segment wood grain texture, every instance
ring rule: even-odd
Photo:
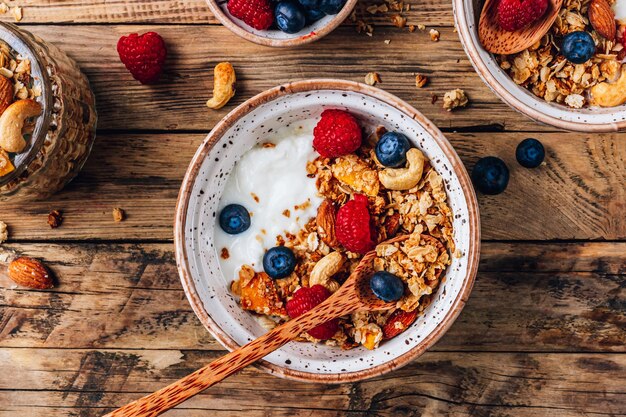
[[[11,250],[44,260],[60,278],[61,286],[45,292],[14,288],[5,276],[0,274],[0,346],[20,348],[115,348],[142,349],[148,346],[169,349],[221,350],[194,315],[182,290],[176,271],[172,246],[168,244],[66,245],[28,244],[8,246]],[[482,261],[474,288],[466,307],[451,329],[433,349],[439,351],[574,351],[626,352],[626,295],[622,287],[626,268],[626,243],[543,244],[527,243],[512,244],[488,243],[483,245]]]
[[[441,41],[431,42],[428,30],[412,33],[396,28],[380,28],[374,37],[356,36],[354,28],[342,27],[318,42],[298,48],[283,50],[259,46],[242,40],[221,26],[166,26],[100,25],[78,26],[23,26],[60,47],[78,62],[90,79],[96,95],[100,129],[130,130],[209,130],[236,105],[258,93],[285,82],[320,77],[337,78],[363,82],[367,72],[377,71],[384,82],[378,86],[414,105],[440,128],[450,130],[555,130],[530,121],[501,102],[475,74],[452,28],[441,28]],[[135,31],[157,30],[164,38],[169,48],[169,57],[161,83],[154,86],[143,86],[134,80],[119,60],[115,46],[120,35]],[[237,72],[238,92],[228,105],[218,111],[207,110],[205,103],[212,91],[212,68],[221,61],[231,61]],[[471,103],[467,108],[449,112],[442,108],[443,94],[455,88],[465,89]],[[430,78],[429,84],[420,90],[415,87],[415,73],[422,73]],[[432,105],[432,93],[440,98]]]
[[[505,193],[497,196],[479,196],[483,239],[532,240],[555,239],[597,239],[626,240],[626,188],[626,136],[622,134],[589,135],[570,133],[543,133],[540,137],[547,149],[546,165],[534,170],[525,169],[518,165],[514,158],[515,147],[528,133],[501,133],[497,134],[446,134],[469,170],[481,156],[497,155],[506,161],[511,170],[511,181]],[[171,134],[108,134],[99,136],[92,154],[81,174],[68,188],[47,201],[21,205],[3,204],[0,208],[0,218],[9,225],[12,238],[20,241],[45,239],[62,240],[92,239],[103,240],[135,239],[160,241],[173,239],[172,226],[178,190],[189,161],[204,138],[203,134]],[[60,228],[50,229],[47,225],[47,214],[52,209],[63,209],[65,221]],[[111,211],[114,207],[123,207],[129,217],[123,223],[113,223]]]
[[[359,383],[324,386],[283,380],[250,368],[201,394],[166,415],[174,417],[216,415],[221,416],[247,415],[256,416],[276,415],[369,416],[467,416],[544,416],[549,414],[568,417],[624,415],[626,377],[626,355],[600,354],[458,353],[430,352],[408,366],[391,374]],[[7,380],[0,382],[0,416],[6,417],[26,414],[33,417],[75,415],[86,417],[99,416],[115,407],[173,381],[207,361],[216,358],[221,352],[174,350],[95,350],[11,349],[2,351],[5,372],[10,375],[19,372],[22,377],[8,385]]]
[[[21,0],[18,4],[24,7],[24,23],[44,23],[48,24],[63,23],[79,23],[83,24],[96,23],[136,23],[199,24],[219,24],[217,20],[211,13],[204,0],[134,0],[130,1],[120,0]],[[411,10],[403,13],[409,24],[421,23],[426,25],[453,26],[451,3],[432,0],[421,1],[409,0],[403,3],[411,5]],[[378,26],[391,26],[390,18],[391,14],[373,16],[365,11],[367,6],[382,3],[375,0],[359,0],[359,16],[367,16],[368,20]],[[12,17],[8,15],[0,18],[11,22]]]

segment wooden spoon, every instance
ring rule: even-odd
[[[373,261],[376,255],[374,250],[364,256],[354,271],[337,292],[308,312],[275,328],[264,335],[185,377],[147,396],[126,405],[106,415],[105,417],[152,417],[157,416],[224,379],[250,364],[260,359],[294,339],[302,333],[330,320],[358,311],[367,310],[387,310],[393,308],[397,303],[387,303],[375,297],[369,288],[368,278],[373,272]],[[408,236],[397,237],[386,242],[393,243],[405,240]]]
[[[480,41],[484,48],[488,51],[495,54],[512,54],[523,51],[537,42],[546,34],[553,24],[556,19],[561,8],[563,0],[549,0],[547,11],[542,17],[527,27],[514,32],[506,31],[499,26],[497,19],[497,6],[500,0],[486,0],[481,13],[480,18],[478,32]]]

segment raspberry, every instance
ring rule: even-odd
[[[258,30],[266,30],[274,23],[274,12],[269,0],[229,0],[227,6],[228,9],[231,15],[241,20],[248,25]]]
[[[148,32],[142,35],[135,33],[120,38],[117,45],[117,49],[120,59],[135,78],[143,84],[152,84],[157,82],[162,72],[167,53],[165,44],[160,35],[154,32]]]
[[[323,286],[318,284],[311,287],[303,287],[296,291],[291,299],[287,302],[286,307],[288,314],[290,318],[295,318],[309,311],[329,297],[331,293]],[[338,330],[338,320],[334,319],[317,326],[307,332],[309,335],[317,339],[324,340],[332,338]]]
[[[371,226],[371,221],[368,209],[368,202],[367,197],[360,195],[354,195],[354,199],[348,202],[338,210],[335,223],[335,229],[336,237],[343,246],[350,251],[364,254],[373,249],[374,245],[374,230]]]
[[[313,146],[318,153],[324,157],[333,158],[351,153],[358,149],[362,141],[362,132],[355,118],[349,113],[345,111],[333,109],[322,111],[321,118],[314,129],[314,135]]]
[[[545,14],[548,6],[548,0],[500,0],[497,9],[497,20],[501,28],[507,31],[516,31],[527,26],[538,19]]]

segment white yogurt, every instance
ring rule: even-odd
[[[615,20],[617,20],[620,24],[625,25],[626,23],[626,0],[617,0],[612,6],[615,16]]]
[[[265,251],[274,246],[278,235],[284,236],[286,232],[296,234],[312,218],[316,216],[317,209],[322,200],[317,194],[315,179],[307,177],[306,163],[318,157],[312,146],[313,136],[312,132],[317,120],[306,120],[281,128],[265,142],[274,143],[275,147],[256,146],[244,154],[235,166],[226,183],[219,206],[219,211],[228,204],[237,203],[246,207],[251,214],[251,226],[246,232],[236,235],[228,235],[217,225],[215,229],[215,244],[224,277],[228,280],[237,279],[240,267],[244,264],[250,265],[257,271],[262,271],[262,259]],[[221,255],[223,248],[227,249],[229,256],[226,260]],[[306,208],[295,209],[295,207],[310,202]],[[291,216],[284,215],[285,210],[289,210]]]

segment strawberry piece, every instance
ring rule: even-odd
[[[506,31],[516,31],[525,27],[536,21],[544,15],[548,7],[548,0],[500,0],[497,7],[497,18],[499,26]]]
[[[322,112],[321,118],[314,129],[313,147],[322,157],[332,158],[345,155],[356,151],[360,146],[362,142],[362,132],[355,118],[349,113],[342,110],[330,109]]]
[[[350,251],[361,254],[365,254],[374,248],[374,240],[375,230],[372,228],[370,215],[368,209],[368,202],[367,197],[359,194],[355,194],[352,200],[348,202],[338,210],[335,223],[335,233],[338,240],[344,247]]]
[[[269,0],[229,0],[227,6],[228,9],[231,15],[241,20],[248,25],[258,30],[267,30],[274,23],[274,12]]]
[[[295,318],[309,311],[329,297],[331,293],[323,286],[318,284],[311,287],[302,287],[294,293],[292,298],[288,301],[286,306],[287,312],[290,318]],[[317,339],[324,340],[332,338],[335,334],[339,327],[337,318],[317,326],[307,332],[309,335]]]
[[[167,54],[165,43],[161,37],[155,32],[148,32],[142,35],[135,33],[120,38],[117,45],[117,49],[120,59],[135,78],[143,84],[152,84],[157,82],[162,72]]]
[[[417,309],[409,312],[404,311],[399,309],[392,313],[383,327],[383,331],[384,339],[390,339],[396,336],[406,330],[416,319],[418,315]]]

